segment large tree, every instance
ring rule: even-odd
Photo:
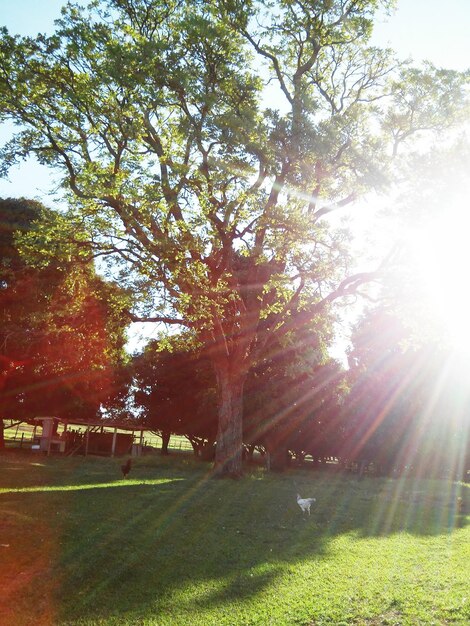
[[[233,476],[241,472],[243,387],[250,368],[280,335],[288,335],[296,324],[309,321],[337,298],[353,292],[369,275],[348,276],[345,232],[329,227],[324,217],[391,179],[399,147],[417,132],[446,127],[461,109],[463,77],[451,71],[400,67],[389,51],[368,45],[376,9],[393,4],[388,0],[288,0],[239,2],[235,0],[168,1],[154,0],[105,0],[91,3],[88,10],[69,4],[52,37],[20,38],[3,31],[0,44],[0,114],[22,126],[3,152],[4,169],[30,153],[63,173],[63,184],[74,202],[66,235],[112,259],[114,277],[133,282],[142,299],[131,318],[189,327],[209,354],[217,375],[219,401],[216,470]]]

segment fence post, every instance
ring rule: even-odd
[[[88,456],[89,440],[89,424],[87,424],[86,433],[85,453],[85,456]]]
[[[116,456],[115,455],[116,442],[117,434],[117,427],[114,428],[112,443],[111,456],[112,457]]]

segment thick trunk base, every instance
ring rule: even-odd
[[[169,452],[168,447],[170,439],[171,433],[165,431],[163,432],[162,433],[162,438],[161,455],[165,456],[169,455]]]
[[[243,471],[241,470],[230,469],[225,466],[219,467],[215,464],[212,473],[212,477],[218,479],[224,479],[228,478],[234,480],[238,480],[243,478]]]
[[[225,477],[238,478],[242,476],[243,472],[242,460],[243,456],[243,429],[242,425],[243,415],[243,387],[244,379],[241,375],[235,376],[227,369],[222,368],[217,371],[219,394],[219,417],[214,468],[213,475],[221,478]]]

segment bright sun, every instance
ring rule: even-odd
[[[418,282],[422,287],[422,304],[431,318],[447,337],[455,349],[470,354],[470,185],[464,194],[462,189],[452,201],[443,213],[418,232],[414,232],[409,243],[411,254],[410,262],[417,273]]]

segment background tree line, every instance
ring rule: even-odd
[[[83,7],[67,3],[53,36],[19,37],[2,28],[0,39],[0,119],[13,122],[17,131],[0,152],[2,174],[24,157],[33,156],[59,174],[67,208],[23,235],[23,252],[34,267],[52,263],[55,256],[81,270],[81,284],[94,283],[94,289],[124,289],[134,297],[121,311],[128,321],[153,321],[187,334],[214,371],[217,414],[215,470],[221,475],[237,476],[241,473],[244,438],[254,442],[263,437],[267,446],[288,449],[295,432],[288,434],[288,423],[303,422],[304,402],[297,405],[272,385],[273,378],[300,397],[308,393],[309,379],[317,370],[318,390],[327,389],[326,358],[302,356],[314,369],[296,377],[281,352],[294,356],[309,330],[314,331],[313,346],[321,346],[323,326],[338,301],[358,293],[364,284],[379,277],[379,271],[354,272],[349,231],[328,219],[366,194],[387,190],[396,180],[409,179],[408,158],[422,138],[429,145],[466,116],[468,75],[425,65],[418,67],[398,60],[391,50],[371,46],[370,39],[377,10],[393,6],[390,0],[226,1],[101,0]],[[272,398],[274,392],[283,409],[268,401],[271,427],[261,415],[256,396]],[[92,260],[98,258],[107,282],[99,286]],[[313,403],[326,413],[328,404],[319,391]],[[77,291],[69,305],[80,308],[85,293]],[[56,328],[79,324],[80,312],[73,320],[64,319]]]
[[[393,304],[397,299],[389,299],[365,312],[353,330],[348,370],[327,355],[334,336],[332,315],[323,315],[281,341],[249,373],[243,395],[243,439],[245,455],[251,456],[256,447],[268,459],[272,469],[283,469],[293,463],[312,462],[316,467],[334,460],[338,467],[355,467],[359,471],[370,465],[374,471],[389,474],[415,472],[424,475],[463,476],[469,465],[468,438],[469,402],[464,362],[442,346],[417,344],[412,328],[406,326]],[[166,454],[171,433],[188,437],[197,456],[208,461],[214,458],[218,424],[216,377],[209,358],[189,333],[151,342],[138,355],[130,356],[125,351],[128,295],[97,276],[86,257],[63,260],[63,251],[41,268],[29,266],[20,253],[21,235],[55,216],[36,201],[0,200],[2,268],[0,297],[1,331],[1,417],[29,420],[41,414],[84,419],[114,416],[138,420],[162,436],[162,453]]]

